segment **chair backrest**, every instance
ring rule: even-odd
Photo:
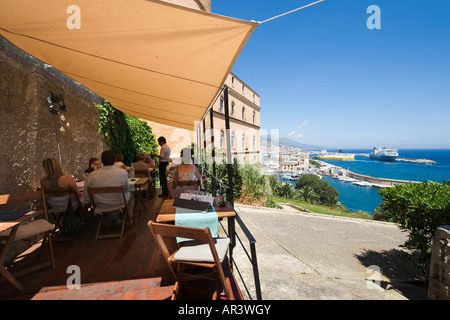
[[[47,188],[43,189],[44,195],[45,200],[46,198],[47,204],[48,205],[49,205],[47,196],[56,196],[56,197],[60,196],[69,195],[73,195],[78,204],[78,205],[81,209],[82,206],[81,201],[75,189],[70,186],[66,188]]]
[[[169,250],[165,242],[164,241],[163,237],[169,237],[174,238],[178,237],[191,239],[200,241],[205,242],[209,245],[214,262],[218,267],[221,265],[219,257],[216,250],[215,244],[210,232],[209,228],[205,228],[205,229],[172,225],[166,224],[156,223],[152,221],[148,221],[148,226],[155,239],[155,240],[163,255],[168,263],[172,253]],[[175,270],[173,270],[169,262],[169,266],[175,277]]]
[[[172,198],[179,198],[182,193],[185,193],[191,191],[198,191],[198,187],[194,185],[190,186],[188,186],[180,188],[172,189],[169,190],[170,195],[171,193]]]
[[[150,172],[147,170],[135,170],[135,177],[138,178],[138,177],[145,178],[150,178]]]
[[[122,196],[123,201],[123,205],[126,206],[127,204],[126,196],[125,195],[123,186],[112,186],[108,187],[88,187],[87,189],[91,203],[95,208],[96,205],[94,197],[95,194],[107,194],[120,193]]]
[[[0,195],[0,205],[4,205],[23,202],[37,200],[41,200],[43,204],[45,211],[45,217],[47,221],[48,219],[47,212],[46,208],[47,208],[44,194],[43,190],[38,190],[40,191],[33,191],[17,193]]]

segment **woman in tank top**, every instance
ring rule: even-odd
[[[184,148],[181,152],[180,156],[181,156],[182,163],[178,165],[171,168],[170,170],[173,170],[172,174],[172,188],[174,189],[178,187],[184,186],[178,182],[194,181],[193,182],[201,181],[201,176],[198,170],[198,167],[192,163],[192,157],[191,159],[192,150],[189,148]],[[194,183],[191,185],[195,185]]]
[[[53,158],[49,158],[44,160],[42,164],[47,176],[41,179],[41,188],[45,189],[52,188],[54,189],[72,187],[72,189],[76,191],[78,198],[80,198],[81,194],[78,188],[74,179],[72,175],[66,175],[63,170],[61,163],[57,160]],[[69,197],[66,195],[61,196],[50,196],[47,200],[50,205],[52,209],[61,210],[67,209],[68,201]],[[78,205],[78,201],[73,197],[71,200],[72,206],[75,210]]]

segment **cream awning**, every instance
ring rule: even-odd
[[[128,114],[144,119],[181,128],[193,129],[194,122],[201,119],[220,90],[235,61],[257,24],[212,14],[154,0],[41,0],[37,1],[23,0],[2,0],[0,4],[0,34],[21,49],[44,62],[54,67],[107,100],[118,109]]]

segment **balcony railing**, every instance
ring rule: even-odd
[[[229,252],[229,259],[231,263],[231,269],[236,276],[235,270],[238,274],[249,298],[253,301],[253,297],[249,290],[248,285],[244,279],[238,266],[233,256],[234,250],[237,243],[236,239],[237,239],[242,249],[246,255],[252,267],[254,284],[256,299],[261,300],[262,299],[256,250],[256,241],[250,231],[242,220],[237,212],[235,210],[236,216],[227,220],[228,224],[226,229],[221,221],[220,223],[223,230],[230,239]],[[210,191],[215,197],[217,188],[216,187],[218,183],[226,192],[227,201],[234,207],[232,192],[231,188],[209,172],[205,168],[202,172],[207,174],[212,179],[211,182]],[[236,224],[236,222],[243,234],[243,240],[237,231]],[[244,243],[246,240],[249,245],[250,250],[247,250],[246,246]]]

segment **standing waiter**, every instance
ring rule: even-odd
[[[161,147],[159,155],[155,153],[155,154],[152,155],[159,158],[159,174],[162,193],[159,197],[167,197],[168,195],[167,179],[166,172],[166,168],[169,164],[170,150],[169,146],[167,145],[165,137],[159,137],[158,139],[158,143]]]

